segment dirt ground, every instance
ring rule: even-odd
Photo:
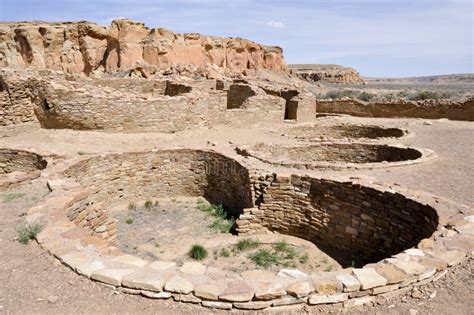
[[[277,271],[283,267],[290,268],[296,268],[305,272],[328,271],[333,271],[341,268],[338,262],[311,242],[293,236],[271,233],[246,237],[236,235],[230,231],[226,232],[214,229],[211,224],[217,219],[208,212],[199,209],[199,205],[210,205],[203,202],[203,198],[181,198],[163,198],[150,200],[154,204],[147,208],[143,206],[144,202],[134,203],[137,207],[129,208],[129,204],[116,206],[108,210],[112,217],[119,221],[117,238],[118,246],[123,252],[140,257],[148,261],[159,260],[171,260],[181,264],[187,261],[192,261],[188,254],[192,246],[196,244],[204,247],[208,252],[208,257],[202,261],[206,266],[217,267],[239,273],[247,270],[262,269]],[[268,266],[258,266],[249,257],[261,250],[275,254],[279,261]],[[259,243],[254,247],[239,250],[237,246],[238,241],[246,240]],[[279,244],[284,248],[278,251],[274,248]]]
[[[0,314],[44,314],[48,313],[111,314],[207,314],[219,312],[187,304],[180,304],[170,301],[151,300],[138,296],[124,295],[77,275],[40,248],[34,241],[22,246],[16,239],[16,229],[23,222],[22,214],[42,196],[47,193],[44,182],[40,180],[1,192],[0,203]],[[429,192],[474,207],[474,182],[471,177],[474,172],[474,123],[442,120],[429,121],[413,119],[373,119],[344,117],[331,119],[337,122],[378,124],[389,127],[400,127],[409,129],[415,134],[406,138],[387,141],[434,150],[439,155],[436,159],[423,163],[406,167],[371,170],[325,171],[304,171],[313,175],[343,175],[371,177],[375,180]],[[274,132],[222,127],[183,132],[169,135],[157,134],[108,134],[97,132],[82,132],[67,130],[47,130],[21,127],[23,128],[0,128],[0,147],[35,148],[63,155],[69,155],[134,150],[143,150],[159,147],[181,147],[216,148],[233,156],[235,143],[250,145],[257,142],[286,143],[297,140],[278,135]],[[343,311],[339,306],[324,307],[305,307],[298,313],[402,314],[473,314],[474,304],[474,261],[470,260],[461,266],[452,269],[443,279],[400,297],[387,301],[377,301],[372,305]],[[288,314],[289,309],[271,310],[274,313]],[[239,310],[231,313],[246,313]],[[301,170],[290,170],[301,174]]]

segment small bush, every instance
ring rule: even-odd
[[[145,200],[144,207],[147,209],[151,209],[153,206],[153,202],[151,200],[147,200],[146,202]]]
[[[299,262],[303,264],[305,264],[309,261],[309,257],[308,253],[305,253],[299,257]]]
[[[236,248],[240,251],[243,251],[257,248],[258,246],[259,248],[260,243],[258,240],[246,239],[242,240],[241,240],[236,244]]]
[[[276,251],[283,252],[287,252],[289,250],[290,246],[287,242],[283,240],[274,244],[274,246],[273,246]]]
[[[230,251],[225,248],[222,248],[220,251],[219,255],[223,257],[229,257],[231,255]]]
[[[257,265],[261,267],[267,268],[274,264],[278,264],[278,259],[277,255],[273,252],[265,249],[261,249],[256,252],[250,255],[249,258]]]
[[[325,267],[324,270],[326,272],[330,272],[332,269],[333,268],[332,265],[329,265]]]
[[[38,222],[29,222],[31,223],[26,223],[18,229],[18,241],[23,244],[27,244],[30,240],[35,239],[39,233],[42,229],[44,225]]]
[[[218,218],[213,221],[213,222],[209,227],[214,230],[221,233],[229,233],[234,225],[235,223],[235,219],[232,218],[228,220],[226,219]]]
[[[370,94],[370,93],[363,91],[365,92],[360,93],[357,97],[358,99],[363,101],[368,102],[372,100],[377,96],[373,94]]]
[[[138,208],[137,207],[136,203],[132,202],[130,202],[128,206],[129,211],[130,210],[134,210]]]
[[[134,222],[132,218],[127,218],[125,221],[125,223],[130,225],[131,224]]]
[[[203,246],[199,245],[193,245],[188,253],[189,257],[195,260],[200,261],[204,259],[208,256],[208,252],[207,251]]]

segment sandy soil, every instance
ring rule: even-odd
[[[22,222],[22,213],[47,191],[43,182],[38,180],[33,183],[10,189],[7,193],[20,193],[16,198],[1,196],[0,203],[0,304],[0,313],[14,314],[73,313],[111,313],[130,314],[143,313],[166,314],[207,314],[213,311],[196,306],[165,301],[148,300],[142,297],[123,295],[77,275],[62,265],[32,242],[22,246],[16,239],[16,229]],[[474,207],[474,182],[471,177],[474,172],[474,123],[438,120],[427,123],[423,120],[408,120],[353,118],[334,118],[335,122],[354,122],[406,128],[414,132],[413,136],[392,142],[432,149],[440,156],[436,159],[412,166],[374,170],[322,171],[305,172],[314,175],[339,175],[364,176],[388,183],[394,183],[414,189],[433,193]],[[196,147],[216,149],[234,156],[234,144],[252,144],[259,142],[289,143],[296,140],[277,135],[273,132],[247,129],[235,129],[224,127],[183,132],[170,135],[154,134],[106,134],[98,132],[82,132],[66,130],[46,130],[22,127],[18,128],[0,129],[0,147],[35,148],[63,155],[134,150],[143,150],[156,147]],[[472,260],[449,272],[446,277],[433,284],[422,288],[420,292],[410,292],[405,296],[386,302],[379,302],[369,307],[342,311],[336,307],[305,307],[300,313],[334,313],[347,312],[351,314],[407,314],[411,310],[418,310],[420,314],[472,314],[474,308],[473,279],[474,262]],[[302,173],[297,170],[290,170],[295,173]],[[288,310],[281,310],[282,315]]]

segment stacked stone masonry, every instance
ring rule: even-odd
[[[205,307],[221,309],[247,309],[254,310],[298,304],[340,304],[349,307],[369,302],[377,295],[394,295],[403,293],[413,287],[435,281],[446,274],[448,268],[461,262],[474,254],[474,214],[472,210],[458,204],[429,195],[385,186],[361,179],[345,181],[304,176],[269,174],[255,174],[250,176],[245,167],[220,154],[204,151],[180,150],[166,150],[146,153],[120,154],[65,160],[49,167],[47,183],[53,192],[28,212],[27,220],[40,219],[47,223],[37,239],[41,246],[79,274],[114,287],[121,292],[159,299],[173,299],[178,302],[199,304]],[[278,273],[261,270],[251,270],[238,274],[192,262],[181,265],[171,261],[147,261],[120,252],[113,245],[113,239],[101,239],[97,230],[92,237],[90,230],[79,227],[67,217],[77,205],[85,204],[89,208],[103,209],[98,201],[142,198],[145,194],[155,197],[167,194],[205,195],[210,192],[218,201],[239,203],[239,208],[244,208],[237,223],[242,234],[259,233],[266,229],[296,235],[318,243],[330,243],[340,251],[361,255],[370,263],[360,268],[349,268],[334,272],[318,272],[307,274],[295,269],[281,269]],[[91,220],[103,220],[101,212],[90,215]],[[180,169],[179,177],[166,164]],[[101,228],[114,230],[113,222]],[[209,167],[209,162],[216,163],[217,167]],[[200,179],[195,182],[189,178]]]
[[[38,122],[44,128],[87,130],[100,130],[112,132],[122,131],[137,132],[147,131],[156,132],[174,132],[190,128],[207,127],[223,124],[239,126],[256,125],[271,125],[283,123],[289,102],[283,97],[268,94],[260,87],[240,83],[230,84],[229,89],[219,91],[216,80],[198,80],[182,82],[173,82],[165,80],[139,80],[128,78],[112,78],[107,80],[98,78],[85,78],[78,76],[67,76],[54,72],[43,71],[39,77],[34,70],[25,73],[4,70],[2,78],[6,88],[2,88],[0,102],[3,125],[8,125],[32,121]],[[314,121],[316,117],[315,99],[310,95],[304,94],[291,101],[296,105],[294,120],[300,122]],[[249,95],[242,95],[238,89],[248,91]]]
[[[341,114],[363,117],[374,117],[387,118],[402,117],[411,118],[440,119],[445,118],[453,120],[470,121],[474,121],[474,99],[470,99],[464,102],[454,102],[446,100],[410,101],[398,101],[379,103],[365,103],[352,100],[318,100],[317,103],[318,112],[322,113]]]
[[[301,169],[312,169],[329,168],[333,169],[352,168],[381,168],[402,166],[424,162],[436,157],[436,154],[431,150],[394,145],[362,143],[332,142],[326,141],[304,145],[289,146],[259,143],[253,146],[236,147],[236,152],[240,155],[247,157],[251,157],[268,164]]]

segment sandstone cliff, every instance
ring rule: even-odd
[[[297,64],[289,66],[293,73],[297,75],[302,79],[311,82],[325,82],[329,83],[352,84],[364,84],[364,80],[360,76],[358,72],[354,69],[337,65],[295,65]]]
[[[112,73],[138,68],[143,76],[150,72],[158,72],[173,73],[191,69],[209,77],[233,74],[247,74],[255,70],[266,69],[281,71],[287,71],[281,48],[261,45],[251,41],[239,38],[227,38],[204,36],[196,33],[178,34],[162,28],[150,29],[141,23],[126,19],[112,21],[111,26],[105,27],[88,22],[51,23],[37,22],[0,23],[0,67],[29,67],[43,69],[59,70],[69,73]]]

